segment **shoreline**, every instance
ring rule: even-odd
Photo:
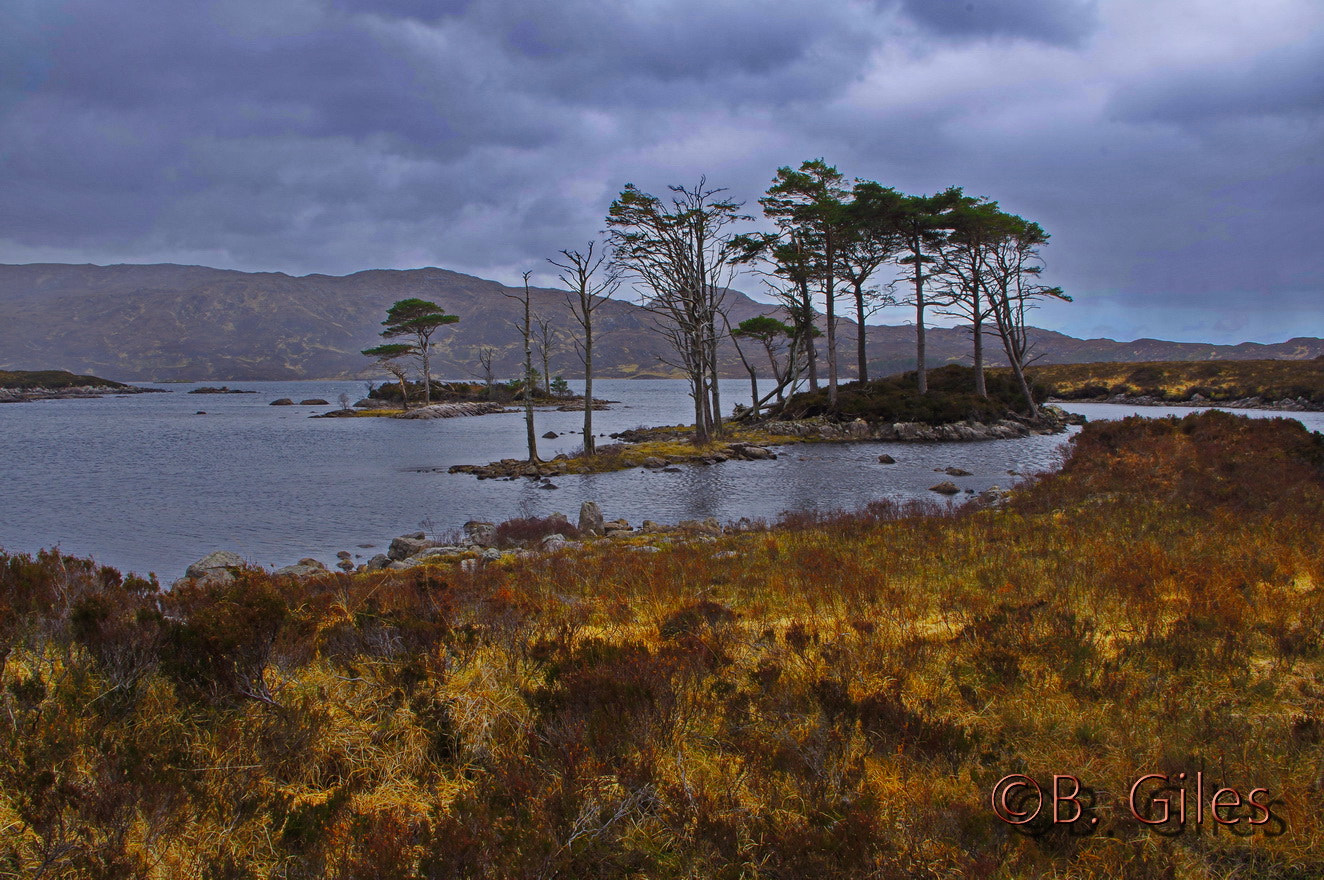
[[[1074,398],[1050,397],[1047,402],[1058,406],[1076,404],[1108,404],[1130,406],[1142,406],[1188,408],[1202,407],[1232,409],[1264,410],[1290,412],[1324,412],[1324,405],[1315,404],[1303,397],[1281,399],[1276,401],[1258,397],[1249,397],[1226,401],[1209,399],[1198,394],[1190,398],[1175,401],[1162,399],[1148,395],[1134,395],[1116,394]]]
[[[7,387],[0,388],[0,403],[17,403],[51,399],[86,399],[106,397],[125,396],[148,393],[170,393],[171,389],[150,388],[135,386],[127,386],[111,388],[103,386],[76,386],[65,388]]]

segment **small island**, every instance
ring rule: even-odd
[[[711,465],[730,460],[769,460],[777,457],[770,447],[800,443],[882,441],[923,442],[963,442],[1014,438],[1062,431],[1085,420],[1052,406],[1040,406],[1045,390],[1032,385],[1035,407],[1030,409],[1018,384],[1010,376],[991,371],[985,376],[986,394],[976,393],[973,368],[951,365],[927,372],[928,392],[918,392],[915,371],[876,380],[841,384],[835,405],[829,402],[827,389],[797,393],[757,417],[750,408],[738,406],[736,416],[722,423],[722,430],[704,442],[697,441],[694,426],[654,427],[611,434],[616,443],[598,447],[595,454],[558,455],[548,462],[508,459],[484,465],[454,465],[448,472],[474,474],[481,479],[556,476],[568,474],[609,472],[639,467],[659,469],[680,464]]]
[[[60,370],[28,371],[0,371],[0,402],[23,402],[47,399],[82,398],[94,398],[109,395],[124,395],[165,391],[162,389],[137,387],[91,375],[82,375]]]

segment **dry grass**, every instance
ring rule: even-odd
[[[0,558],[0,645],[6,646],[0,726],[0,876],[509,878],[980,877],[1312,877],[1324,874],[1324,821],[1318,808],[1324,752],[1324,443],[1292,422],[1215,415],[1088,426],[1063,472],[1024,488],[1008,507],[920,517],[889,507],[643,553],[609,545],[467,570],[437,568],[288,582],[249,572],[230,585],[158,595],[147,585],[60,555]],[[1246,837],[1204,827],[1166,838],[1128,818],[1123,803],[1130,782],[1144,773],[1185,771],[1240,789],[1269,788],[1281,823]],[[1098,793],[1096,834],[1018,834],[991,814],[988,794],[999,777],[1077,773]]]
[[[1324,359],[1308,360],[1269,360],[1064,364],[1034,366],[1028,372],[1054,396],[1066,399],[1100,398],[1115,394],[1134,396],[1145,395],[1168,401],[1185,401],[1198,394],[1211,401],[1230,401],[1253,397],[1275,401],[1301,397],[1316,405],[1324,405]]]

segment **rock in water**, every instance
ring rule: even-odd
[[[878,462],[882,464],[892,464],[896,463],[896,459],[889,454],[884,453],[878,456]]]
[[[604,521],[602,512],[596,501],[586,501],[582,504],[579,516],[578,527],[581,532],[588,535],[602,535],[604,531]]]
[[[312,398],[299,401],[299,405],[306,406],[325,405],[329,404],[328,400],[317,398]]]
[[[943,494],[952,495],[957,494],[961,491],[957,486],[950,481],[945,481],[930,487],[930,491]]]
[[[271,402],[269,405],[274,406],[290,406],[294,405],[294,401],[290,398],[281,398]]]

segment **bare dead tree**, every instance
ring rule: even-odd
[[[734,269],[732,236],[724,230],[733,222],[748,218],[739,214],[740,204],[719,198],[721,188],[710,188],[703,177],[695,187],[670,186],[671,198],[668,203],[629,184],[612,204],[607,219],[615,263],[642,283],[645,290],[641,306],[653,316],[656,328],[672,343],[677,355],[676,364],[686,373],[695,407],[695,443],[704,444],[721,430],[717,353],[722,331],[719,321],[728,282]]]
[[[523,276],[523,295],[503,293],[507,297],[521,302],[523,307],[523,321],[515,325],[522,335],[524,348],[524,369],[523,394],[525,405],[525,416],[529,462],[534,464],[541,463],[537,452],[533,402],[534,371],[532,357],[533,322],[531,308],[531,295],[529,281],[532,271],[524,271]]]
[[[567,290],[567,303],[582,332],[582,339],[574,340],[576,351],[584,367],[585,385],[583,434],[585,455],[594,455],[596,451],[592,425],[593,397],[593,313],[618,290],[622,280],[620,267],[608,260],[609,255],[606,249],[595,255],[596,241],[590,241],[585,251],[560,250],[564,262],[548,259],[560,272],[558,277]]]

